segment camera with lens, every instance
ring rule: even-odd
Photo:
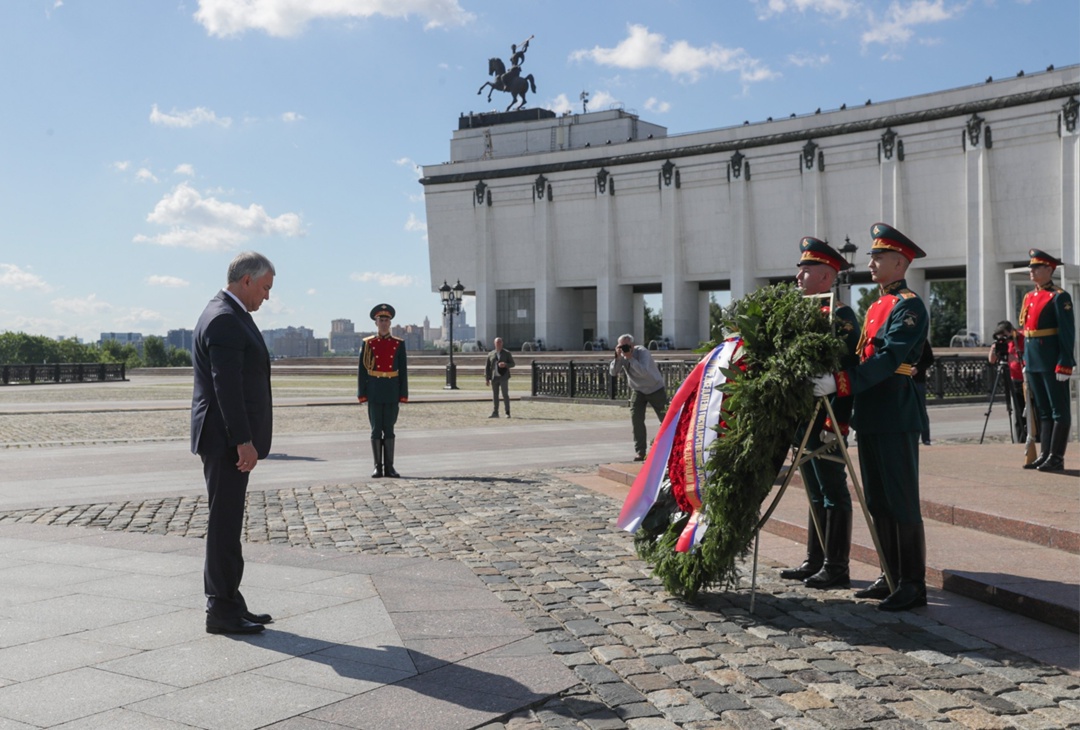
[[[631,351],[632,347],[632,345],[628,344],[621,344],[620,343],[619,348],[622,352],[627,353]]]
[[[1014,337],[1014,331],[1011,327],[1003,325],[999,325],[997,329],[993,332],[994,348],[998,363],[1008,362],[1008,349],[1009,343],[1013,341]]]

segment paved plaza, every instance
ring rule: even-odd
[[[814,591],[775,579],[777,567],[800,552],[795,542],[763,533],[752,613],[748,560],[741,588],[706,592],[695,605],[671,598],[634,554],[631,536],[613,529],[622,488],[597,476],[598,464],[625,460],[630,452],[628,414],[620,408],[514,402],[514,420],[491,420],[482,390],[443,404],[417,393],[412,422],[399,433],[401,480],[371,480],[359,410],[308,394],[278,400],[274,454],[253,473],[247,519],[245,592],[252,607],[276,615],[265,635],[236,639],[202,632],[201,560],[206,508],[197,460],[186,451],[182,405],[169,398],[74,407],[61,392],[19,405],[0,394],[0,728],[284,728],[295,730],[414,728],[555,728],[657,730],[676,728],[1059,728],[1080,726],[1080,661],[1076,635],[933,589],[928,609],[889,615],[843,591]],[[985,408],[932,411],[937,443],[978,438]],[[989,422],[987,449],[1002,448],[1004,413]],[[873,579],[871,566],[857,564],[855,579]],[[1002,625],[1012,627],[1013,641],[993,638]],[[1046,644],[1066,647],[1055,661]]]

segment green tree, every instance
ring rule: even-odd
[[[173,347],[175,348],[170,348],[168,355],[169,361],[169,365],[173,367],[177,367],[192,366],[192,356],[190,352],[186,350]]]
[[[716,300],[715,296],[710,296],[709,305],[709,329],[710,337],[713,342],[719,342],[722,335],[722,324],[724,313],[724,309]]]
[[[120,343],[114,340],[105,340],[100,344],[99,349],[101,354],[100,362],[109,363],[124,363],[128,370],[142,366],[142,361],[134,345],[128,344],[121,345]]]
[[[169,359],[168,354],[164,340],[160,337],[156,336],[149,336],[144,339],[143,350],[143,358],[146,367],[166,367],[169,363]]]
[[[662,313],[662,309],[654,313],[646,301],[644,304],[644,341],[641,345],[648,346],[648,342],[661,339],[663,332]]]
[[[879,298],[880,292],[880,288],[875,285],[863,289],[857,300],[855,308],[857,317],[859,322],[863,322],[867,311],[870,305]]]
[[[929,307],[931,323],[930,343],[932,347],[948,347],[952,336],[961,331],[966,331],[967,324],[966,315],[966,280],[948,280],[946,281],[935,281],[930,283]]]

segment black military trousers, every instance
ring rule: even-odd
[[[204,589],[207,599],[207,613],[219,618],[237,618],[248,609],[239,588],[245,570],[241,543],[247,487],[250,474],[237,469],[238,454],[234,447],[222,457],[203,457],[203,466],[209,501],[209,513],[205,542]]]

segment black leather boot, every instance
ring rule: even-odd
[[[1040,443],[1040,456],[1029,464],[1025,464],[1022,468],[1027,469],[1037,469],[1051,457],[1051,447],[1054,424],[1053,420],[1042,420],[1040,423],[1039,433]]]
[[[826,528],[826,520],[824,507],[811,503],[808,518],[807,555],[802,564],[796,568],[785,569],[781,571],[780,578],[794,580],[805,580],[819,571],[824,563],[824,552],[814,521],[815,514],[823,532]]]
[[[889,596],[891,592],[885,574],[886,565],[893,579],[898,581],[898,569],[896,524],[890,518],[883,516],[873,517],[873,522],[881,547],[882,554],[878,557],[883,569],[882,574],[876,581],[866,588],[855,592],[853,597],[867,599],[883,599]]]
[[[374,469],[371,475],[374,478],[383,478],[383,472],[382,441],[379,439],[372,439],[371,441],[374,464]]]
[[[926,567],[926,551],[924,525],[914,524],[898,525],[899,548],[900,564],[899,569],[900,577],[896,590],[879,604],[878,609],[884,611],[904,611],[927,605],[925,577]]]
[[[394,469],[394,454],[395,438],[388,438],[383,440],[384,462],[385,462],[384,469],[386,477],[395,478],[399,478],[400,474]]]
[[[825,555],[822,569],[804,581],[807,587],[821,589],[840,587],[850,587],[849,558],[852,527],[852,512],[826,508]]]
[[[1070,425],[1055,421],[1053,424],[1053,430],[1050,445],[1050,456],[1043,463],[1036,467],[1038,471],[1045,472],[1064,471],[1064,456],[1068,440]]]

